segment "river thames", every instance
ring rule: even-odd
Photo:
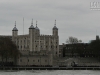
[[[100,75],[100,71],[98,70],[24,70],[20,71],[0,71],[0,75]]]

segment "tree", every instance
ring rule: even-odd
[[[0,56],[2,60],[2,62],[6,62],[4,60],[5,58],[7,63],[9,58],[15,61],[13,62],[16,62],[17,58],[18,57],[20,53],[16,46],[11,40],[10,38],[6,37],[0,37]]]
[[[66,41],[66,43],[71,44],[81,43],[82,41],[83,40],[79,40],[75,37],[70,36]]]

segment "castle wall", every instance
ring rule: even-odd
[[[56,21],[55,19],[55,24],[52,30],[53,34],[52,32],[52,35],[40,35],[40,31],[38,27],[37,26],[37,21],[36,23],[36,27],[33,26],[33,18],[32,21],[30,28],[29,26],[29,34],[27,35],[18,35],[18,29],[16,27],[16,20],[15,22],[15,26],[12,31],[12,41],[15,42],[15,43],[22,54],[22,55],[19,59],[18,64],[20,65],[24,65],[22,64],[27,65],[32,65],[34,63],[34,65],[42,65],[40,64],[45,65],[49,65],[49,63],[52,64],[53,58],[54,57],[59,57],[59,43],[58,28],[56,26]],[[37,61],[38,58],[38,63]],[[33,62],[34,60],[35,62]],[[50,54],[52,55],[49,55]]]
[[[34,36],[33,37],[29,37],[29,35],[18,35],[17,37],[14,37],[14,41],[16,44],[19,50],[29,50],[29,51],[41,51],[41,50],[46,50],[46,51],[53,51],[54,56],[58,56],[59,55],[59,38],[58,37],[55,37],[51,35],[40,35],[40,36],[38,36],[38,38],[34,38]],[[32,39],[29,38],[32,38]],[[34,39],[34,40],[31,40]],[[32,47],[31,46],[32,46]],[[31,50],[32,49],[32,50]]]
[[[19,35],[17,36],[12,38],[15,40],[13,40],[17,46],[18,48],[18,50],[29,50],[29,44],[30,46],[29,41],[29,36],[27,35]]]
[[[25,66],[26,65],[39,65],[43,66],[48,65],[53,65],[52,62],[52,57],[48,55],[43,55],[45,56],[41,55],[36,55],[28,56],[30,55],[26,56],[28,55],[24,56],[26,55],[22,56],[18,59],[17,65]]]

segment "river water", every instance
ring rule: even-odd
[[[25,70],[27,71],[24,70],[22,71],[0,71],[0,75],[100,75],[100,71],[98,70],[33,70],[29,71],[31,70]]]

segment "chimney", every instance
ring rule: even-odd
[[[99,35],[96,35],[96,40],[99,40]]]

